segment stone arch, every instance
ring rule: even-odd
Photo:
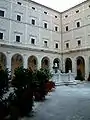
[[[48,68],[49,70],[50,66],[50,59],[47,57],[43,57],[41,61],[41,68]]]
[[[77,64],[77,74],[79,69],[80,70],[83,77],[85,77],[85,61],[83,57],[81,56],[80,56],[76,58]]]
[[[14,54],[11,59],[11,68],[12,76],[14,74],[14,70],[19,67],[23,66],[23,59],[22,55],[21,55],[17,53],[18,54]]]
[[[37,70],[38,65],[38,61],[36,57],[37,56],[33,56],[33,55],[29,57],[28,60],[28,68],[30,68],[34,71]]]
[[[54,67],[56,63],[57,68],[60,69],[60,59],[59,58],[55,58],[53,61],[53,67]]]
[[[5,71],[7,62],[6,55],[4,53],[0,52],[0,63],[1,69],[4,69]]]
[[[65,63],[65,73],[68,73],[69,71],[70,69],[72,73],[72,60],[70,58],[66,58]]]

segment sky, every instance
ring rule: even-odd
[[[60,12],[62,12],[80,3],[86,0],[31,0],[37,2],[51,8],[56,10]]]

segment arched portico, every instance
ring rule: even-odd
[[[6,62],[7,60],[5,54],[0,52],[0,65],[2,69],[6,69]]]
[[[53,66],[55,66],[56,63],[58,69],[60,69],[60,59],[59,58],[55,58],[53,62]]]
[[[85,77],[85,61],[83,57],[79,56],[80,57],[77,57],[76,61],[77,59],[77,72],[80,71],[81,71],[82,76]]]
[[[72,60],[70,58],[66,58],[65,65],[65,72],[68,73],[70,69],[72,72]]]
[[[48,68],[49,70],[50,64],[50,59],[48,57],[44,57],[43,59],[42,57],[41,64],[41,68]]]
[[[28,68],[30,68],[34,71],[38,69],[37,68],[38,62],[36,57],[32,55],[32,57],[31,55],[28,59]]]
[[[23,66],[23,58],[20,54],[16,54],[12,56],[11,63],[11,68],[12,76],[14,74],[14,70],[19,67]]]

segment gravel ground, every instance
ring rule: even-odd
[[[49,93],[44,102],[35,103],[34,110],[33,108],[34,113],[33,111],[33,116],[29,118],[30,117],[21,119],[24,120],[90,120],[90,83],[85,83],[81,84],[75,85],[64,86],[60,86],[56,87],[56,90],[51,93]]]

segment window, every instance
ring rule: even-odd
[[[48,13],[44,11],[44,14],[46,14]]]
[[[58,48],[58,43],[56,43],[55,46],[55,48]]]
[[[68,31],[68,26],[66,26],[66,31]]]
[[[16,42],[20,42],[20,36],[16,36]]]
[[[55,31],[58,31],[58,27],[56,25],[55,27]]]
[[[47,28],[47,23],[44,23],[44,28]]]
[[[0,32],[0,39],[3,39],[3,33]]]
[[[35,7],[32,7],[33,10],[35,10]]]
[[[80,27],[80,22],[77,22],[77,27]]]
[[[67,18],[69,16],[67,15],[64,17]]]
[[[69,43],[66,43],[66,48],[69,48]]]
[[[80,40],[76,41],[78,42],[78,46],[82,45],[81,44],[81,41]]]
[[[0,10],[0,16],[3,17],[4,17],[4,11]]]
[[[89,7],[90,9],[90,4]]]
[[[44,41],[44,46],[47,47],[47,41]]]
[[[57,18],[57,16],[54,17]]]
[[[17,4],[21,5],[21,2],[17,2]]]
[[[31,44],[35,44],[35,39],[33,38],[31,38]]]
[[[35,21],[36,20],[32,19],[32,25],[35,25]]]
[[[78,10],[75,12],[78,13],[80,11]]]
[[[19,15],[17,15],[17,20],[20,21],[21,21],[21,16]]]

